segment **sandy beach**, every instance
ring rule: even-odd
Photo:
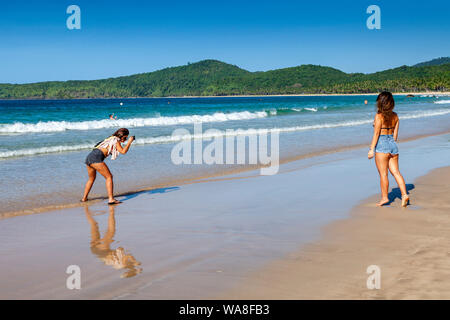
[[[289,318],[302,312],[301,305],[310,305],[317,311],[317,300],[345,301],[390,300],[450,300],[450,59],[448,2],[401,3],[395,2],[356,3],[281,1],[227,3],[126,1],[65,3],[44,0],[27,3],[9,1],[2,9],[0,54],[4,62],[0,78],[0,300],[144,300],[148,314],[164,314],[166,318]]]
[[[366,148],[352,149],[297,160],[282,164],[278,175],[261,177],[257,172],[244,172],[219,178],[203,179],[187,185],[176,185],[118,197],[124,204],[110,208],[102,201],[84,206],[9,218],[0,220],[0,254],[5,262],[0,265],[0,299],[168,299],[261,298],[291,299],[322,298],[399,298],[412,297],[445,298],[445,258],[448,254],[446,247],[445,220],[447,186],[433,185],[437,178],[449,173],[438,170],[423,178],[429,171],[448,165],[449,147],[449,133],[400,143],[402,157],[401,168],[412,196],[412,205],[405,210],[398,208],[398,198],[386,208],[375,208],[373,204],[378,196],[378,177],[374,164],[366,158]],[[382,275],[382,289],[376,292],[365,289],[366,267],[372,264],[380,265]],[[82,274],[81,290],[70,290],[66,287],[67,267],[74,265],[79,266]],[[446,179],[437,180],[444,185]]]
[[[448,261],[450,242],[450,236],[447,231],[450,227],[450,199],[448,195],[450,191],[450,167],[444,167],[432,171],[414,182],[414,189],[410,191],[414,207],[401,208],[398,188],[390,192],[391,204],[382,208],[374,206],[378,197],[370,197],[352,210],[350,218],[336,222],[324,228],[324,236],[322,240],[305,246],[300,250],[272,264],[249,279],[239,288],[227,294],[223,298],[258,299],[450,299],[450,265]],[[381,288],[369,290],[366,285],[368,275],[365,270],[372,265],[379,266],[381,273]]]

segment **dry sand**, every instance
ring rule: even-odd
[[[324,236],[321,241],[310,244],[281,260],[272,263],[236,288],[221,298],[256,299],[450,299],[450,166],[434,170],[415,181],[415,188],[410,191],[412,205],[407,208],[401,208],[399,197],[388,206],[380,208],[375,206],[377,197],[371,197],[352,210],[351,218],[332,223],[324,229]],[[381,289],[368,290],[366,284],[368,276],[366,270],[369,265],[378,265],[381,271]],[[396,189],[390,196],[399,195]]]

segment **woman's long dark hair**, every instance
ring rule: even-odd
[[[384,91],[378,95],[376,102],[377,102],[377,113],[381,114],[383,117],[385,123],[389,123],[391,118],[393,114],[393,110],[395,106],[395,104],[393,96],[390,92]]]
[[[120,141],[124,136],[128,136],[129,134],[129,130],[125,128],[121,128],[116,131],[116,132],[111,135],[119,138]],[[95,148],[103,142],[104,140],[100,141],[93,147]]]
[[[125,136],[128,136],[129,134],[129,130],[126,128],[122,128],[118,129],[115,133],[114,132],[112,136],[115,136],[119,138],[120,139],[121,139]]]

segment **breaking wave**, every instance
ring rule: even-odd
[[[68,130],[90,130],[120,127],[134,127],[157,126],[166,126],[195,123],[200,122],[218,122],[242,120],[248,120],[267,117],[268,113],[263,111],[255,112],[242,111],[244,112],[226,113],[219,112],[209,115],[194,115],[186,116],[164,117],[138,118],[112,120],[108,119],[76,122],[62,121],[52,121],[33,123],[26,123],[18,122],[10,124],[4,124],[0,125],[0,134],[31,133],[62,132]]]
[[[364,119],[362,120],[346,121],[326,123],[320,123],[312,125],[297,126],[276,128],[244,129],[230,130],[207,130],[201,134],[191,133],[186,129],[181,129],[187,133],[167,136],[139,138],[134,142],[138,145],[158,144],[165,143],[172,143],[192,139],[209,139],[218,137],[246,135],[244,136],[264,134],[304,131],[322,129],[344,127],[349,127],[363,125],[372,123],[374,119]],[[64,145],[35,148],[13,150],[0,152],[0,159],[15,157],[31,156],[41,154],[56,153],[89,149],[93,147],[97,141],[92,141],[91,143],[87,143],[76,145]],[[441,110],[415,112],[400,116],[400,119],[412,119],[449,114],[450,109],[439,109]]]

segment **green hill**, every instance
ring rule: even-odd
[[[450,57],[441,57],[432,60],[420,63],[419,63],[413,66],[416,67],[429,66],[446,64],[450,63]]]
[[[306,65],[263,72],[249,72],[238,67],[215,60],[205,60],[196,63],[163,69],[158,71],[108,79],[84,81],[65,81],[43,82],[27,84],[0,84],[0,99],[43,99],[58,98],[62,99],[81,98],[142,97],[187,96],[259,95],[278,94],[321,93],[374,93],[384,90],[399,92],[432,90],[433,91],[450,91],[450,63],[444,64],[420,66],[404,66],[370,74],[355,73],[349,74],[333,68],[314,65]]]

